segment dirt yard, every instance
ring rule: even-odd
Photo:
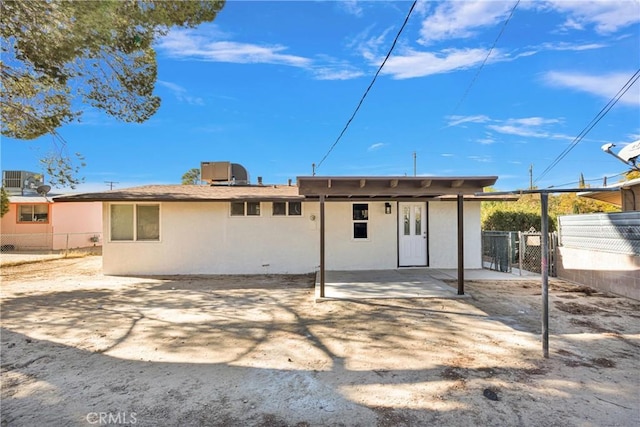
[[[59,260],[2,268],[2,407],[2,426],[85,426],[98,425],[187,426],[640,426],[640,303],[554,280],[550,284],[550,359],[543,359],[540,338],[540,282],[467,282],[468,299],[391,299],[313,302],[312,276],[174,277],[106,277],[100,273],[101,257],[93,257]]]

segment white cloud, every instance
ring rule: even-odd
[[[484,123],[491,120],[488,116],[484,115],[463,116],[457,115],[445,116],[449,121],[446,127],[451,127],[459,125],[465,123]]]
[[[382,143],[375,143],[368,147],[367,151],[374,151],[378,150],[388,144]]]
[[[554,124],[563,122],[559,119],[547,119],[540,117],[527,117],[529,118],[509,119],[508,122],[510,123],[522,125],[527,126],[541,126],[547,124]]]
[[[318,68],[314,70],[315,79],[322,80],[348,80],[360,77],[365,74],[361,71],[355,70],[324,68]]]
[[[489,163],[493,162],[493,158],[492,157],[488,155],[484,155],[480,156],[472,155],[474,156],[468,156],[467,158],[474,161],[482,163]]]
[[[308,58],[283,53],[288,48],[281,45],[262,45],[229,41],[212,41],[189,30],[175,30],[160,40],[158,47],[168,55],[175,58],[187,58],[215,62],[244,63],[259,63],[278,64],[304,68],[310,66],[312,61]]]
[[[545,138],[550,136],[549,133],[536,130],[530,128],[526,126],[508,125],[489,125],[488,128],[499,133],[528,137]]]
[[[633,73],[612,73],[604,75],[592,75],[576,72],[568,72],[552,71],[545,74],[543,78],[548,85],[563,88],[567,88],[576,90],[598,96],[608,100],[614,97],[631,77]],[[640,105],[640,85],[636,82],[619,101],[619,102],[631,105]]]
[[[491,137],[487,137],[479,139],[476,141],[483,145],[490,145],[495,143],[497,141]]]
[[[178,101],[184,102],[188,104],[195,105],[204,105],[203,99],[199,97],[190,96],[185,88],[174,83],[158,80],[158,85],[165,87],[171,91]]]
[[[317,80],[346,80],[360,77],[365,74],[345,61],[340,61],[326,55],[317,55],[314,59],[285,53],[288,48],[282,45],[262,45],[250,43],[241,43],[233,41],[218,41],[193,30],[176,30],[171,32],[159,42],[158,49],[168,56],[181,59],[242,64],[270,64],[290,66],[308,70]]]
[[[595,0],[569,1],[563,0],[552,0],[539,4],[543,7],[552,9],[568,16],[562,27],[563,29],[580,30],[592,25],[598,34],[610,34],[633,24],[640,22],[640,3],[636,0],[609,1]]]
[[[336,3],[347,13],[358,17],[362,17],[363,11],[362,6],[358,0],[342,0]]]
[[[431,52],[420,52],[408,49],[401,54],[391,56],[382,71],[383,73],[392,75],[394,79],[403,79],[420,77],[470,68],[481,63],[487,55],[487,50],[483,49],[448,49],[437,53]],[[493,56],[500,56],[498,51],[494,49]]]
[[[501,121],[497,124],[488,125],[487,128],[493,131],[503,134],[514,135],[523,137],[544,138],[572,140],[572,137],[565,135],[551,132],[547,129],[551,125],[555,125],[563,122],[563,119],[551,119],[539,117],[527,117],[523,118],[511,118]]]
[[[427,44],[437,41],[459,38],[468,38],[474,35],[477,29],[494,25],[504,20],[508,15],[513,6],[513,2],[475,0],[477,1],[455,1],[438,4],[433,14],[429,15],[422,23],[420,43]]]

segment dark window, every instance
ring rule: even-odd
[[[353,207],[353,220],[368,220],[368,204],[354,204]]]
[[[355,222],[354,225],[354,234],[353,234],[355,239],[367,239],[368,235],[367,234],[368,223],[364,222]]]
[[[301,202],[288,202],[288,214],[291,216],[300,216],[302,215],[301,210]]]
[[[247,215],[250,216],[260,216],[260,202],[247,202]]]
[[[272,213],[273,216],[282,216],[286,215],[286,202],[273,202],[273,206]]]
[[[28,205],[19,205],[19,211],[18,222],[41,222],[45,223],[48,222],[48,204],[30,204]]]
[[[245,214],[245,203],[243,202],[232,202],[231,205],[231,216],[244,216]]]
[[[368,239],[368,204],[353,204],[352,210],[353,226],[353,239]]]

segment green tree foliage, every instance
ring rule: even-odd
[[[508,231],[528,231],[533,228],[537,231],[541,230],[541,214],[537,213],[520,211],[507,211],[497,210],[489,214],[483,223],[483,230]],[[549,231],[556,231],[556,222],[555,218],[550,217],[549,222]]]
[[[188,171],[182,175],[182,185],[192,185],[199,184],[200,182],[200,169],[197,168],[193,168]]]
[[[7,193],[4,188],[0,188],[0,217],[4,217],[4,216],[9,210],[10,204],[9,197]]]
[[[49,133],[57,135],[56,129],[65,124],[79,119],[87,104],[125,122],[143,122],[152,116],[160,107],[160,98],[153,94],[157,73],[156,53],[152,47],[154,41],[175,26],[194,27],[201,23],[213,21],[224,5],[224,0],[208,1],[128,0],[73,1],[51,0],[0,1],[0,30],[2,59],[0,63],[0,96],[1,134],[12,138],[30,140]],[[74,167],[63,161],[63,167]]]
[[[535,194],[524,194],[515,202],[483,202],[481,212],[482,230],[527,231],[533,226],[538,232],[541,228],[540,196]],[[557,217],[563,215],[602,212],[618,212],[619,208],[610,204],[578,196],[574,193],[561,193],[549,195],[549,230],[556,231]]]

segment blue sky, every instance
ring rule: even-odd
[[[387,63],[343,137],[316,171],[318,175],[413,175],[413,152],[417,154],[417,174],[443,176],[498,175],[497,189],[528,188],[530,164],[537,187],[577,184],[581,172],[593,187],[601,184],[602,177],[623,173],[625,166],[599,149],[604,143],[616,143],[615,151],[640,138],[640,82],[635,84],[566,157],[540,178],[540,174],[562,153],[640,67],[640,1],[620,1],[521,1],[504,27],[516,1],[419,2]],[[88,191],[109,189],[105,181],[117,181],[116,188],[152,183],[180,183],[181,174],[205,161],[227,160],[247,167],[253,182],[261,175],[266,183],[286,183],[287,179],[311,174],[313,163],[319,163],[340,134],[389,49],[410,8],[412,2],[358,1],[230,1],[214,22],[191,30],[175,30],[157,43],[159,73],[155,92],[163,99],[159,112],[144,124],[128,124],[115,121],[99,111],[86,109],[81,121],[59,129],[71,152],[82,152],[88,165],[80,171],[87,181],[77,189]],[[53,149],[53,137],[47,136],[31,142],[2,138],[2,169],[41,171],[37,159]]]

